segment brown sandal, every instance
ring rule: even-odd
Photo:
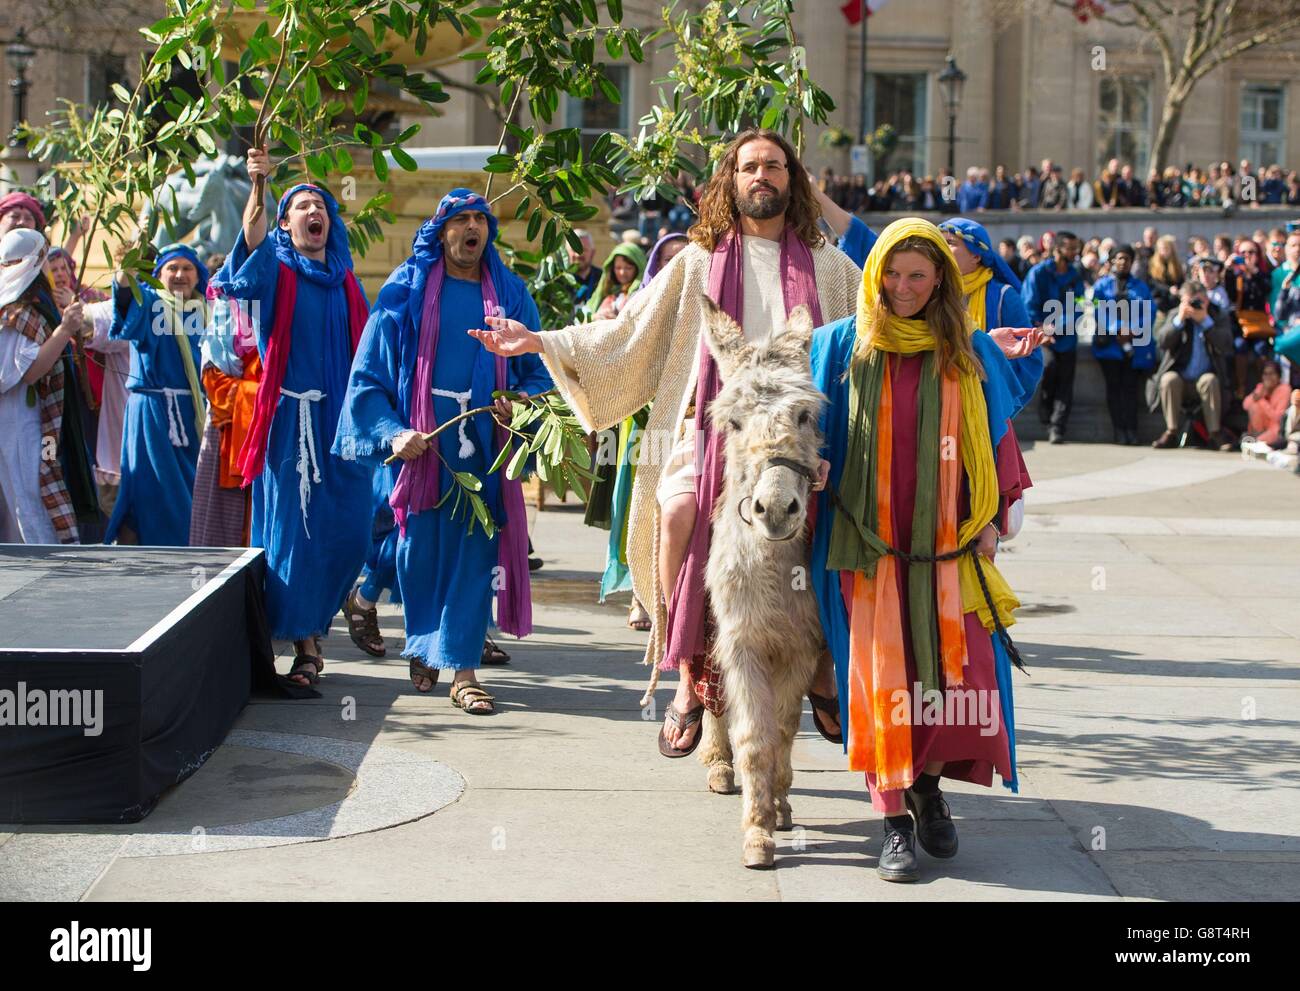
[[[663,756],[674,759],[688,756],[694,752],[702,739],[703,729],[702,724],[689,747],[684,749],[678,749],[669,744],[665,733],[667,720],[671,720],[674,725],[680,729],[687,730],[701,722],[705,706],[702,704],[682,715],[670,702],[665,724],[661,728],[658,740],[659,751]]]
[[[454,706],[474,715],[487,715],[495,713],[494,698],[478,682],[462,681],[454,684],[449,697]]]
[[[807,696],[812,707],[812,718],[814,725],[820,734],[828,741],[834,744],[843,745],[843,732],[833,735],[824,728],[818,717],[818,712],[833,718],[838,722],[841,718],[841,714],[838,699],[821,696],[810,689]]]
[[[510,660],[510,655],[502,649],[490,638],[485,638],[481,659],[481,665],[501,665],[508,664]]]
[[[307,679],[305,683],[293,681],[301,687],[316,686],[324,667],[323,659],[318,655],[303,653],[296,653],[294,666],[286,676],[291,680],[300,677]]]
[[[352,642],[360,649],[371,656],[382,657],[386,655],[386,647],[378,625],[376,605],[364,610],[356,601],[357,589],[353,588],[344,602],[344,613]]]
[[[423,694],[429,694],[436,686],[439,679],[440,669],[429,667],[417,659],[410,657],[408,669],[410,679],[415,689]],[[432,683],[427,688],[421,689],[416,679],[428,680]]]

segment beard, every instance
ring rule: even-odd
[[[790,198],[790,190],[778,191],[773,188],[758,187],[753,189],[748,195],[737,193],[736,200],[737,209],[740,214],[754,220],[767,220],[778,216],[785,212],[789,204]]]

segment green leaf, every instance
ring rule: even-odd
[[[512,451],[512,442],[508,439],[502,446],[501,450],[488,470],[487,474],[491,474],[497,472],[508,459]]]
[[[608,12],[612,20],[616,23],[621,23],[623,12],[622,0],[607,0],[607,6]]]
[[[521,445],[515,452],[511,458],[506,473],[508,478],[513,480],[519,478],[522,472],[529,453],[528,445]]]
[[[319,105],[321,95],[319,81],[314,71],[308,70],[304,76],[303,95],[303,102],[306,107],[313,108]]]
[[[196,141],[207,155],[214,155],[216,152],[216,144],[212,137],[206,130],[199,129],[194,132],[194,137]]]
[[[114,93],[122,103],[129,104],[131,99],[131,94],[126,88],[119,83],[112,83],[112,89]]]
[[[394,145],[390,150],[390,152],[397,164],[404,170],[410,172],[414,172],[418,171],[419,167],[415,160],[403,149]]]
[[[381,182],[386,182],[389,174],[389,166],[383,151],[379,149],[372,150],[372,163],[377,179]]]
[[[477,492],[481,490],[483,486],[481,480],[471,473],[467,472],[453,472],[459,484],[473,492]]]

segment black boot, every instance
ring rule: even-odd
[[[915,833],[910,819],[906,816],[885,818],[886,831],[881,853],[878,860],[877,873],[884,880],[896,882],[912,882],[920,879],[917,857],[915,851]]]
[[[919,792],[909,787],[905,792],[905,798],[909,811],[915,816],[918,839],[924,851],[931,856],[942,859],[950,858],[956,855],[958,848],[958,836],[948,806],[941,792],[937,788],[930,792]]]

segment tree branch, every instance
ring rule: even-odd
[[[1277,43],[1286,39],[1287,35],[1300,28],[1300,14],[1228,46],[1205,61],[1193,74],[1193,79],[1198,80],[1223,63],[1255,47]]]

